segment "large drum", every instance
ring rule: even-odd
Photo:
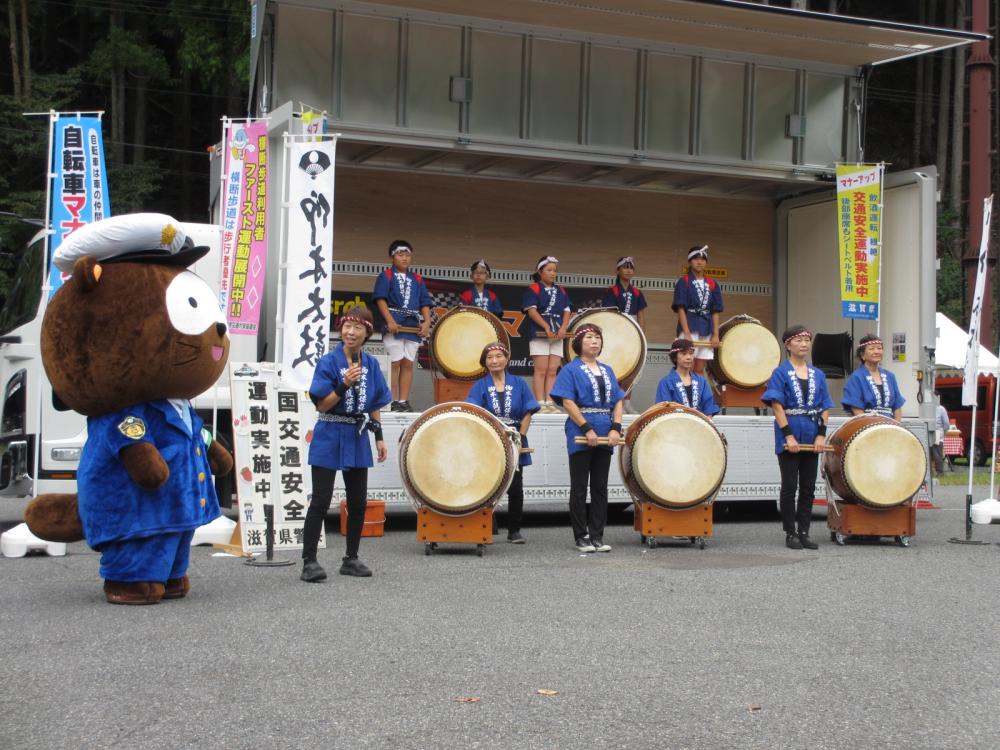
[[[723,436],[709,419],[698,411],[673,402],[663,402],[650,407],[637,418],[628,429],[624,444],[619,453],[620,472],[628,489],[635,502],[649,502],[670,509],[690,508],[712,499],[723,481],[727,464],[727,445]]]
[[[927,469],[927,460],[923,446],[913,434],[893,419],[871,414],[863,414],[850,419],[838,428],[829,438],[828,443],[834,450],[824,455],[824,470],[830,486],[844,501],[879,508],[886,508],[902,504],[913,497],[923,484]]]
[[[564,355],[567,362],[576,356],[571,347],[572,334],[581,324],[588,323],[597,325],[603,332],[603,348],[599,357],[600,361],[610,366],[623,390],[627,392],[638,380],[645,362],[647,347],[645,335],[635,320],[614,308],[588,309],[574,317],[571,321],[568,329],[570,336],[565,340]]]
[[[740,315],[727,320],[720,328],[720,344],[713,359],[709,361],[709,369],[718,384],[731,384],[744,388],[755,388],[767,382],[773,371],[781,362],[782,350],[776,337],[756,319],[746,315]]]
[[[430,353],[433,365],[449,378],[466,381],[476,380],[487,371],[478,363],[483,347],[498,340],[510,349],[509,337],[500,320],[490,313],[478,307],[459,306],[451,309],[438,320],[431,333],[430,340]]]
[[[515,431],[509,429],[491,413],[480,407],[462,402],[446,402],[427,409],[406,429],[401,438],[399,459],[403,485],[417,507],[425,505],[443,514],[459,516],[471,513],[483,507],[492,507],[507,492],[518,465],[519,449]]]

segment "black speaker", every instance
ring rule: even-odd
[[[812,363],[829,378],[836,379],[845,378],[854,370],[853,351],[853,341],[850,333],[844,332],[842,333],[828,334],[818,333],[814,334],[812,350]]]

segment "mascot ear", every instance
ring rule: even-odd
[[[102,272],[102,268],[94,258],[90,256],[83,256],[74,263],[72,277],[79,287],[82,292],[89,292],[96,288]]]

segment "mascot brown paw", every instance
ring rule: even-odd
[[[213,440],[208,448],[208,459],[210,467],[214,476],[221,477],[228,475],[232,469],[234,464],[234,460],[232,454],[216,440]]]
[[[165,585],[159,582],[128,582],[105,580],[104,585],[104,591],[108,602],[113,604],[130,605],[139,605],[156,604],[164,597]]]
[[[35,497],[27,505],[24,512],[24,520],[32,534],[46,541],[65,543],[77,542],[84,539],[83,529],[79,516],[76,494],[48,494]]]
[[[162,599],[177,599],[185,597],[191,588],[189,577],[186,575],[180,578],[170,579],[166,582]]]

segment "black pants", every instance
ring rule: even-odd
[[[569,457],[569,465],[571,486],[569,500],[570,516],[574,538],[590,535],[591,539],[602,540],[607,517],[608,491],[608,478],[612,454],[607,448],[597,447],[573,453]],[[587,495],[588,481],[590,490],[590,501],[588,510]]]
[[[945,458],[943,451],[943,443],[939,442],[931,446],[931,452],[936,474],[940,475],[944,473]]]
[[[786,533],[797,533],[808,534],[814,497],[819,455],[813,452],[800,452],[796,453],[785,451],[777,455],[781,475],[780,508],[783,528]],[[796,509],[796,489],[798,489],[798,503]]]
[[[507,526],[508,534],[519,531],[521,527],[523,512],[524,493],[523,490],[523,468],[515,472],[507,494],[508,501],[507,506]]]
[[[313,492],[304,523],[302,558],[307,561],[316,561],[319,538],[331,503],[336,471],[322,467],[311,466]],[[367,501],[367,468],[357,468],[343,471],[346,492],[347,518],[346,558],[357,558],[363,526]]]

